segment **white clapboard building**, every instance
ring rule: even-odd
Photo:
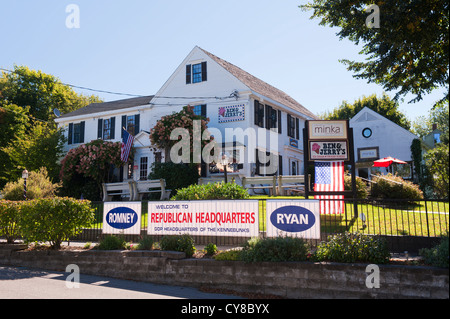
[[[303,175],[303,154],[302,131],[306,120],[318,119],[313,113],[282,91],[253,76],[240,68],[208,52],[199,47],[195,47],[178,67],[155,95],[94,104],[56,118],[58,126],[64,128],[67,139],[66,151],[97,139],[116,142],[121,140],[122,127],[135,136],[134,146],[135,150],[134,163],[128,167],[124,167],[118,176],[120,180],[142,180],[147,178],[151,163],[164,160],[164,150],[154,150],[149,138],[149,132],[161,117],[179,111],[186,105],[193,106],[195,112],[210,119],[208,127],[217,142],[221,136],[223,149],[229,157],[228,173],[238,180],[244,176],[264,175],[268,173],[265,168],[269,163],[275,164],[276,170],[270,173],[286,175]],[[223,170],[215,164],[202,165],[202,176],[206,177],[223,175]]]
[[[388,172],[388,168],[381,168],[373,167],[374,161],[386,157],[393,157],[408,163],[389,168],[390,172],[394,171],[404,178],[409,179],[413,179],[413,162],[411,148],[413,140],[419,137],[367,107],[365,107],[350,120],[350,125],[353,129],[355,158],[357,171],[357,175],[370,180],[372,175],[380,173],[385,174]]]

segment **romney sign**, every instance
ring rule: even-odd
[[[103,231],[104,234],[116,234],[139,235],[141,227],[141,202],[131,202],[127,203],[115,202],[104,203]]]

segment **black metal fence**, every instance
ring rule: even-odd
[[[344,199],[344,213],[336,215],[321,215],[320,221],[321,229],[321,239],[313,241],[313,246],[322,241],[326,241],[330,235],[347,232],[379,236],[386,238],[392,252],[415,251],[421,248],[430,248],[439,242],[441,237],[449,233],[449,202],[442,200],[424,200],[412,202],[405,200],[364,200]],[[103,202],[93,202],[92,204],[95,209],[95,221],[90,228],[86,229],[71,241],[86,241],[97,242],[102,238],[103,218]],[[218,245],[228,246],[239,245],[249,239],[240,237],[206,236],[194,236],[195,243],[200,245],[211,243]],[[126,241],[138,242],[142,236],[147,235],[147,223],[148,201],[142,201],[141,236],[125,236]],[[266,231],[266,200],[259,200],[259,228],[260,236],[264,238]],[[159,240],[161,236],[155,236],[154,240]]]

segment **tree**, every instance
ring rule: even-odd
[[[63,136],[61,132],[57,130],[54,118],[53,109],[57,108],[63,113],[70,112],[94,102],[101,102],[97,96],[85,96],[77,93],[69,86],[64,84],[54,76],[30,69],[24,66],[15,66],[13,72],[0,72],[0,189],[8,182],[17,180],[20,176],[22,170],[26,168],[30,171],[37,170],[43,167],[47,168],[50,177],[54,182],[58,179],[60,167],[58,163],[62,154]]]
[[[366,62],[357,62],[344,59],[340,61],[347,65],[349,71],[355,72],[355,77],[382,85],[386,91],[398,90],[395,99],[410,93],[416,96],[411,102],[420,101],[424,95],[439,87],[447,88],[446,98],[448,98],[449,68],[449,0],[387,0],[377,3],[380,16],[380,28],[367,24],[375,10],[366,10],[373,4],[372,0],[347,1],[335,0],[313,0],[305,5],[300,6],[304,11],[313,10],[312,18],[317,18],[321,19],[320,25],[341,28],[337,34],[341,39],[346,38],[358,45],[361,41],[363,48],[359,54],[366,56]]]
[[[52,75],[43,73],[42,71],[31,70],[25,66],[15,66],[14,71],[9,73],[3,72],[0,78],[0,99],[9,103],[7,104],[13,104],[23,107],[29,107],[29,115],[43,121],[53,122],[54,116],[52,111],[56,108],[62,113],[68,113],[92,103],[101,102],[99,98],[95,96],[86,96],[78,94],[70,87],[62,83],[59,79]]]
[[[368,97],[363,96],[363,97],[355,101],[351,104],[345,101],[337,108],[330,112],[323,114],[321,117],[328,120],[346,120],[352,118],[365,107],[367,107],[402,127],[408,130],[410,129],[410,123],[404,114],[399,111],[399,104],[384,93],[381,99],[374,94]]]
[[[433,184],[433,188],[436,194],[440,198],[448,200],[449,196],[449,145],[441,144],[437,144],[437,147],[429,151],[424,157],[427,166],[432,176]]]
[[[445,101],[438,102],[430,111],[428,116],[421,116],[416,119],[413,123],[413,132],[418,136],[422,138],[431,133],[433,129],[433,125],[436,124],[438,129],[442,131],[441,142],[448,145],[449,143],[449,100],[443,100]]]

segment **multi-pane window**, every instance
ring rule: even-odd
[[[186,66],[186,84],[197,83],[207,81],[207,65],[206,61],[201,63],[190,65],[192,64],[190,64]]]
[[[140,162],[140,180],[147,180],[148,176],[148,157],[141,157]]]
[[[141,115],[137,114],[136,115],[128,116],[122,116],[122,127],[129,133],[134,136],[138,134],[140,131],[140,116]]]
[[[111,119],[105,119],[103,122],[103,139],[107,140],[111,139],[111,134],[112,126]]]
[[[200,64],[196,64],[192,66],[193,82],[194,83],[198,83],[202,82],[202,65]]]
[[[68,143],[69,145],[74,144],[80,144],[84,143],[85,127],[85,122],[81,122],[76,124],[72,123],[69,124],[68,137]]]
[[[206,105],[197,105],[193,107],[193,111],[195,115],[202,116],[205,118],[207,117],[207,114]]]

